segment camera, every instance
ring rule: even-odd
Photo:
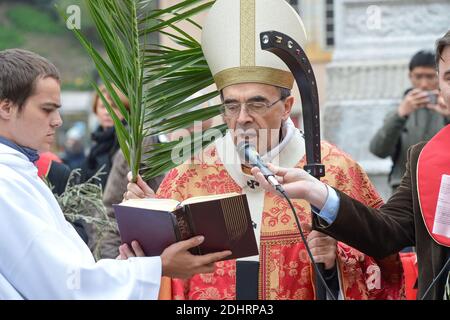
[[[426,92],[428,93],[428,98],[430,102],[429,103],[433,105],[436,105],[438,100],[438,95],[435,93],[430,91]]]

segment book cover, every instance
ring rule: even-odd
[[[121,236],[122,242],[130,244],[132,240],[138,240],[147,256],[156,256],[161,254],[165,248],[178,241],[185,240],[197,235],[203,235],[206,239],[201,245],[191,250],[192,254],[206,254],[219,251],[232,250],[232,255],[225,259],[232,259],[258,255],[258,251],[246,195],[232,194],[191,198],[179,203],[173,200],[157,199],[146,199],[130,200],[114,206],[115,213]]]

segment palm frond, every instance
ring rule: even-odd
[[[206,2],[199,0],[184,0],[168,8],[149,11],[150,0],[88,0],[88,7],[102,42],[107,59],[100,54],[79,30],[74,29],[75,35],[91,57],[108,92],[126,122],[124,125],[113,111],[111,106],[97,87],[95,87],[113,119],[120,146],[131,169],[135,180],[139,171],[142,149],[142,143],[145,136],[153,136],[192,126],[194,122],[208,119],[219,114],[218,106],[191,111],[193,107],[205,103],[218,95],[217,91],[206,93],[193,97],[198,93],[214,83],[213,78],[203,55],[200,43],[177,24],[183,21],[201,30],[200,25],[192,20],[194,16],[208,9],[215,1]],[[176,143],[172,142],[168,144],[157,144],[149,153],[143,169],[146,178],[154,177],[170,169],[175,165],[171,158],[171,153]],[[147,43],[148,35],[158,33],[169,38],[174,45],[162,45],[155,43]],[[208,136],[201,135],[189,149],[195,153],[208,143]],[[127,110],[115,92],[113,84],[129,99],[130,110]],[[199,138],[203,142],[198,144]]]

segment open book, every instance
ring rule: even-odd
[[[192,253],[200,255],[225,250],[231,250],[233,254],[225,259],[232,259],[256,255],[258,251],[246,195],[234,194],[229,194],[195,197],[186,200],[181,203],[175,200],[167,199],[133,199],[114,206],[116,218],[123,243],[131,243],[134,239],[139,242],[147,256],[156,256],[161,254],[166,247],[178,241],[185,240],[197,235],[203,235],[206,239],[201,245],[191,250]]]

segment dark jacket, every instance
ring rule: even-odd
[[[418,156],[426,143],[422,143],[409,148],[405,174],[397,190],[388,201],[379,210],[367,207],[337,190],[340,200],[340,207],[336,220],[329,226],[320,226],[315,223],[317,229],[375,258],[382,258],[399,251],[403,248],[409,246],[416,246],[418,261],[418,298],[422,297],[428,287],[444,265],[450,252],[449,248],[440,245],[433,240],[426,229],[419,206],[416,175]],[[446,278],[446,274],[427,295],[426,299],[442,299],[444,294],[444,283]]]
[[[387,114],[382,127],[377,132],[370,142],[370,151],[375,155],[381,158],[391,157],[393,163],[392,169],[389,177],[389,183],[394,188],[398,186],[405,172],[405,168],[407,152],[409,147],[418,143],[429,140],[450,121],[433,110],[422,108],[412,113],[409,117],[403,118],[398,115],[397,109]],[[409,92],[408,89],[405,94]]]
[[[65,164],[54,161],[50,163],[46,177],[52,186],[53,187],[52,192],[59,196],[65,192],[66,186],[68,182],[71,172],[70,168]],[[71,223],[74,227],[79,235],[87,245],[89,242],[89,238],[87,232],[85,223],[81,220],[77,220]]]
[[[119,148],[119,145],[116,136],[114,127],[111,127],[106,130],[99,126],[96,131],[91,136],[93,143],[92,147],[81,168],[81,182],[85,182],[92,177],[103,167],[102,172],[105,172],[100,177],[99,175],[101,187],[104,189],[112,166],[112,161],[113,157]]]

